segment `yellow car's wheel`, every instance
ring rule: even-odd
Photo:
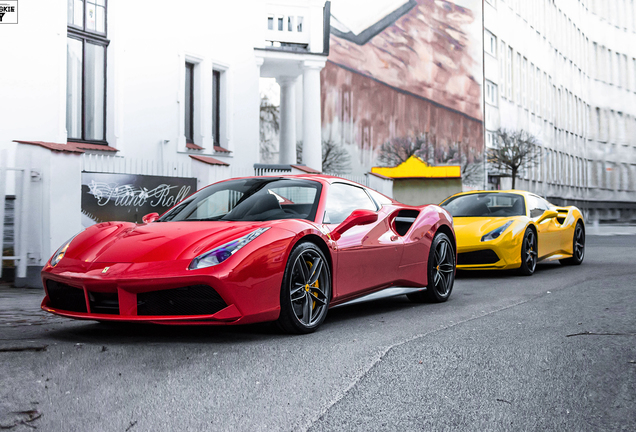
[[[527,228],[525,232],[521,248],[521,265],[518,271],[523,275],[529,276],[533,274],[536,268],[538,254],[537,253],[537,240],[535,232],[531,228]]]
[[[574,232],[573,241],[573,254],[571,258],[563,259],[559,262],[564,265],[579,265],[583,262],[585,251],[585,233],[582,222],[578,221]]]

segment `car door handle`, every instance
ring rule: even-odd
[[[390,240],[393,241],[397,241],[399,237],[396,235],[394,235],[390,237]]]

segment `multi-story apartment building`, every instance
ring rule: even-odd
[[[517,187],[537,192],[557,204],[574,204],[582,207],[591,220],[626,220],[636,215],[636,6],[633,0],[484,0],[484,41],[486,146],[495,146],[495,131],[499,128],[529,131],[539,140],[540,164],[526,168]],[[491,187],[508,188],[510,179],[491,177]]]

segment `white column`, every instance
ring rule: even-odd
[[[295,87],[296,77],[280,77],[276,79],[280,86],[280,121],[279,164],[296,164],[296,106]]]
[[[303,164],[318,171],[322,171],[321,123],[321,97],[320,70],[324,67],[325,61],[305,61],[303,65]]]
[[[302,140],[303,132],[303,83],[302,74],[297,78],[295,87],[296,101],[296,133],[298,138]]]

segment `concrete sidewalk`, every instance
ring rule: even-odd
[[[596,224],[590,223],[586,225],[586,234],[592,236],[606,236],[629,235],[636,235],[636,225],[624,225],[602,224]]]

